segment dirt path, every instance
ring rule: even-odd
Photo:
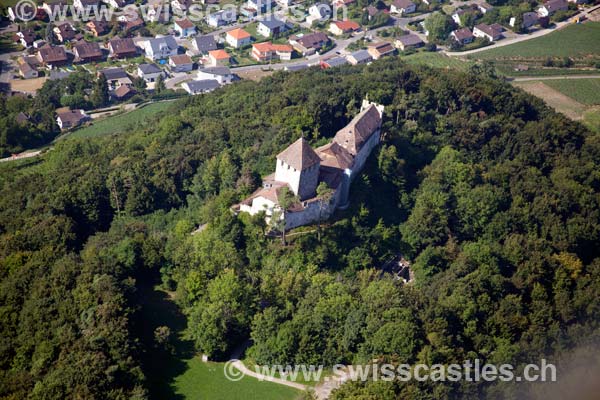
[[[0,162],[6,162],[11,161],[28,158],[34,157],[38,156],[41,152],[41,150],[37,150],[39,151],[30,151],[12,155],[12,156],[0,159]]]
[[[568,117],[574,120],[581,120],[584,112],[587,108],[586,106],[565,95],[546,85],[542,82],[537,81],[516,83],[514,85],[521,88],[529,93],[538,97],[545,101],[547,105],[564,114]]]

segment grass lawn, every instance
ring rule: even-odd
[[[472,63],[461,60],[453,57],[449,57],[437,52],[419,52],[406,56],[401,56],[401,59],[409,64],[415,65],[418,64],[424,64],[432,67],[443,68],[452,68],[460,70],[465,70],[469,68]]]
[[[587,23],[576,25],[571,25],[565,28],[538,38],[533,39],[506,46],[484,51],[470,55],[469,58],[476,59],[499,59],[522,58],[571,57],[577,58],[592,55],[600,56],[600,22],[587,22]]]
[[[545,80],[544,83],[552,88],[577,101],[586,105],[600,105],[600,79],[566,79],[562,80]]]
[[[301,391],[281,385],[258,380],[250,377],[243,377],[240,381],[234,382],[229,381],[224,375],[223,370],[225,364],[212,362],[206,363],[202,362],[199,356],[184,361],[186,369],[183,373],[175,378],[173,383],[175,396],[185,399],[205,400],[276,400],[295,399],[301,396]]]
[[[90,125],[74,131],[67,136],[67,138],[87,138],[125,132],[133,126],[143,122],[148,118],[155,115],[159,112],[166,110],[173,103],[170,101],[164,101],[150,104],[146,106],[127,113],[120,114],[95,121]]]
[[[201,357],[195,353],[192,343],[184,338],[184,331],[186,327],[186,319],[170,295],[166,292],[145,284],[140,286],[137,294],[142,307],[140,316],[145,323],[140,337],[146,348],[151,349],[154,345],[153,333],[157,326],[168,326],[171,333],[169,341],[173,350],[168,353],[158,348],[146,354],[143,364],[145,373],[148,378],[151,399],[162,400],[167,399],[188,400],[297,400],[304,393],[289,387],[248,377],[235,382],[228,380],[224,374],[225,362],[202,362]]]

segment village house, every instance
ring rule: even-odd
[[[28,79],[37,78],[39,75],[38,71],[32,66],[28,63],[23,60],[20,60],[19,65],[19,75],[25,79]]]
[[[175,13],[178,13],[178,15],[181,15],[186,12],[193,3],[193,1],[191,0],[171,0],[170,4]]]
[[[57,116],[56,121],[58,125],[61,130],[65,130],[76,127],[80,125],[89,119],[89,116],[81,108],[76,110],[70,110],[57,112]]]
[[[251,35],[246,31],[240,28],[236,28],[226,33],[225,41],[233,48],[240,48],[248,45],[251,43],[252,39]]]
[[[482,14],[486,14],[487,12],[492,10],[494,7],[491,5],[487,3],[481,3],[477,4],[477,7]]]
[[[104,0],[102,1],[115,9],[119,9],[123,8],[131,2],[128,0]]]
[[[151,60],[157,60],[166,59],[169,57],[178,53],[178,45],[174,37],[170,36],[165,36],[163,37],[152,38],[142,42],[142,44],[146,57]]]
[[[502,38],[503,27],[498,24],[487,25],[482,23],[475,26],[473,30],[473,34],[475,37],[484,38],[491,42],[496,41]]]
[[[232,82],[234,78],[234,75],[229,68],[225,67],[211,67],[198,70],[196,80],[215,80],[221,85],[228,84]]]
[[[46,45],[46,41],[42,39],[38,39],[33,42],[33,48],[38,49]]]
[[[270,17],[263,20],[259,21],[257,28],[257,33],[262,36],[266,37],[270,37],[278,35],[287,30],[288,28],[285,22],[279,20],[273,17]]]
[[[347,56],[347,59],[350,64],[355,65],[368,63],[372,61],[373,59],[368,50],[359,50],[354,52]]]
[[[527,12],[522,14],[522,22],[520,28],[525,29],[527,29],[539,23],[540,18],[538,14],[535,12]],[[509,22],[510,27],[515,27],[516,23],[516,18],[512,17]]]
[[[194,95],[211,92],[220,87],[219,83],[215,80],[191,80],[193,81],[184,82],[181,87],[189,94]]]
[[[108,45],[109,51],[109,56],[112,58],[116,58],[120,59],[137,56],[138,52],[137,48],[131,38],[121,38],[115,37],[110,40]]]
[[[234,9],[224,9],[226,10],[221,10],[211,14],[206,17],[208,26],[215,28],[229,24],[235,22],[237,19],[237,15]]]
[[[68,58],[64,49],[62,46],[52,46],[46,45],[38,50],[37,57],[40,63],[44,66],[50,69],[68,64]]]
[[[110,93],[111,98],[114,100],[118,101],[122,101],[126,100],[136,94],[136,92],[132,87],[125,85],[123,85],[118,88]]]
[[[176,19],[173,26],[175,31],[179,34],[180,37],[185,37],[192,36],[196,34],[196,28],[194,24],[187,18],[181,19]]]
[[[73,7],[84,16],[86,12],[91,17],[96,13],[99,8],[100,2],[99,0],[73,0]]]
[[[88,42],[80,41],[73,46],[73,52],[75,56],[75,61],[83,63],[98,61],[102,60],[104,57],[103,53],[98,43],[94,42]]]
[[[160,76],[164,76],[164,72],[155,64],[139,64],[137,71],[137,76],[143,78],[147,83],[151,83],[156,81]]]
[[[420,47],[422,47],[424,44],[423,40],[418,36],[414,34],[408,34],[399,37],[395,40],[394,45],[398,48],[403,51]]]
[[[453,20],[456,24],[460,26],[464,26],[465,22],[465,17],[470,15],[474,17],[476,16],[478,12],[478,8],[474,7],[469,7],[465,8],[459,8],[454,11],[451,16]]]
[[[122,86],[131,86],[132,82],[128,74],[123,68],[119,67],[113,67],[100,70],[99,74],[103,74],[108,83],[109,90],[115,90]]]
[[[309,8],[309,12],[306,18],[306,22],[311,25],[315,22],[319,22],[324,21],[330,18],[332,14],[331,6],[327,4],[323,3],[318,3],[313,5]]]
[[[144,21],[138,15],[134,18],[129,17],[125,15],[122,15],[117,17],[122,31],[127,32],[131,32],[135,30],[144,26]]]
[[[348,60],[346,58],[342,57],[333,57],[328,59],[320,61],[320,66],[322,69],[326,69],[335,67],[348,64]]]
[[[273,0],[248,0],[246,3],[246,8],[252,10],[253,10],[257,13],[266,13],[272,9],[273,7]]]
[[[252,45],[251,55],[255,60],[260,61],[283,60],[291,60],[293,51],[293,49],[290,45],[278,44],[274,44],[270,42],[264,42],[260,43],[256,43]]]
[[[23,47],[28,48],[32,46],[36,38],[36,35],[34,31],[30,29],[23,29],[15,34],[15,37],[16,41],[20,43]]]
[[[174,55],[169,57],[169,66],[172,72],[187,72],[192,71],[194,64],[190,56],[185,54],[180,54],[178,55]]]
[[[96,37],[103,35],[107,33],[109,29],[109,26],[107,22],[103,20],[93,20],[86,23],[86,26],[91,33]]]
[[[360,25],[353,21],[348,20],[344,21],[334,21],[330,23],[329,30],[333,35],[338,36],[355,32],[360,29]]]
[[[76,31],[73,27],[69,22],[64,22],[64,23],[56,25],[53,29],[54,36],[62,43],[64,43],[76,39]]]
[[[452,31],[450,35],[451,38],[461,45],[464,45],[470,43],[474,40],[474,37],[470,29],[465,27],[457,30]]]
[[[303,64],[286,65],[284,68],[285,71],[289,71],[291,72],[303,70],[309,68],[308,64],[302,63]]]
[[[230,56],[226,51],[219,49],[217,50],[209,51],[208,59],[210,66],[223,66],[228,63],[230,62]]]
[[[373,43],[368,46],[368,51],[374,60],[377,60],[385,56],[394,54],[396,50],[390,43],[386,42],[379,42],[377,43]]]
[[[414,13],[416,10],[416,4],[409,0],[394,0],[390,7],[390,12],[396,14],[402,15]]]
[[[367,158],[380,141],[380,131],[384,107],[364,99],[361,110],[347,126],[338,131],[331,142],[316,149],[312,148],[304,138],[300,138],[277,156],[275,173],[263,178],[263,186],[239,204],[234,209],[254,215],[265,211],[267,222],[276,214],[284,222],[284,229],[290,229],[314,222],[321,218],[329,218],[337,208],[344,208],[348,205],[350,184],[362,169]],[[288,210],[281,210],[279,195],[285,186],[297,197],[293,204]],[[319,198],[316,192],[317,186],[323,181],[331,191],[331,195],[326,198]]]
[[[214,36],[210,35],[203,35],[201,36],[197,36],[192,39],[192,47],[196,54],[207,55],[209,51],[216,50],[217,46]]]
[[[52,1],[44,1],[41,7],[46,13],[46,14],[50,16],[67,15],[67,11],[68,3],[66,0],[56,0]],[[63,10],[65,11],[63,15]]]
[[[542,17],[546,17],[551,16],[558,11],[564,11],[568,10],[568,4],[567,0],[549,0],[537,9],[537,13]]]
[[[295,50],[303,56],[308,56],[314,54],[329,43],[330,41],[329,37],[325,34],[321,32],[315,32],[315,33],[293,36],[289,38],[289,42]]]

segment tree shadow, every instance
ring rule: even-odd
[[[176,393],[174,382],[176,377],[184,373],[188,368],[185,361],[193,357],[195,353],[192,340],[183,339],[183,333],[187,325],[187,321],[185,316],[177,305],[167,292],[155,289],[149,284],[141,284],[138,288],[138,303],[141,307],[138,313],[138,336],[142,340],[144,351],[142,358],[142,366],[147,380],[147,384],[150,394],[150,399],[167,399],[184,400],[183,396]],[[158,345],[154,336],[155,329],[160,326],[167,326],[170,330],[170,336],[166,345]]]

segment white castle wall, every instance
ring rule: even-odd
[[[277,160],[275,180],[288,183],[295,195],[297,195],[301,200],[313,197],[318,183],[319,171],[319,163],[301,171],[297,170],[278,158]]]

